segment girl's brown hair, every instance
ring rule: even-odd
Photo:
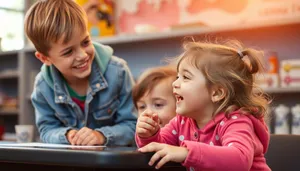
[[[156,85],[161,81],[169,78],[174,80],[175,81],[177,76],[176,67],[177,66],[168,65],[167,66],[163,66],[159,67],[151,68],[147,70],[143,73],[142,74],[137,81],[136,85],[133,88],[132,92],[134,104],[137,109],[137,101],[145,95],[151,92],[155,86]],[[169,90],[172,91],[172,89]],[[171,89],[171,84],[170,87]]]
[[[268,101],[264,93],[254,84],[255,74],[263,70],[261,59],[263,56],[263,52],[250,48],[244,48],[238,41],[227,41],[224,45],[211,43],[193,42],[188,42],[184,44],[184,53],[177,58],[177,69],[183,60],[187,60],[192,65],[201,71],[206,79],[206,85],[209,91],[213,84],[223,87],[225,90],[225,98],[218,102],[218,106],[213,114],[214,115],[224,111],[227,116],[231,112],[239,109],[243,114],[251,114],[258,118],[264,117],[267,113],[267,109]]]

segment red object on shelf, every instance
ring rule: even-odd
[[[269,64],[270,66],[269,73],[276,73],[274,74],[278,73],[279,66],[278,66],[279,64],[278,60],[277,53],[272,53],[272,54],[269,58]]]
[[[3,140],[3,136],[5,131],[4,125],[0,125],[0,140]]]

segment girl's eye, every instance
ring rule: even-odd
[[[183,76],[183,80],[184,78],[185,80],[190,78],[186,76]]]
[[[156,107],[154,108],[162,108],[164,105],[165,104],[157,103],[153,105]]]
[[[143,106],[138,106],[138,110],[144,110],[145,108],[144,104]]]

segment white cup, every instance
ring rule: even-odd
[[[31,142],[33,141],[34,131],[34,126],[32,125],[15,125],[15,128],[17,140],[18,143],[24,143]]]

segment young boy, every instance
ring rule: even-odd
[[[142,73],[132,91],[134,104],[138,111],[139,116],[142,113],[147,110],[157,114],[159,121],[160,127],[165,126],[176,114],[176,101],[175,97],[173,93],[172,83],[175,81],[177,76],[176,67],[171,65],[169,66],[165,66],[152,68]]]
[[[36,122],[42,141],[48,143],[69,143],[73,145],[128,145],[134,141],[136,118],[132,101],[131,91],[134,83],[132,76],[124,60],[116,57],[112,56],[113,50],[109,47],[96,43],[92,43],[86,26],[87,22],[86,15],[82,8],[72,0],[43,0],[35,3],[29,10],[26,15],[25,22],[25,31],[28,37],[33,43],[36,49],[35,56],[44,64],[36,78],[34,89],[31,97],[33,105],[35,109]]]

